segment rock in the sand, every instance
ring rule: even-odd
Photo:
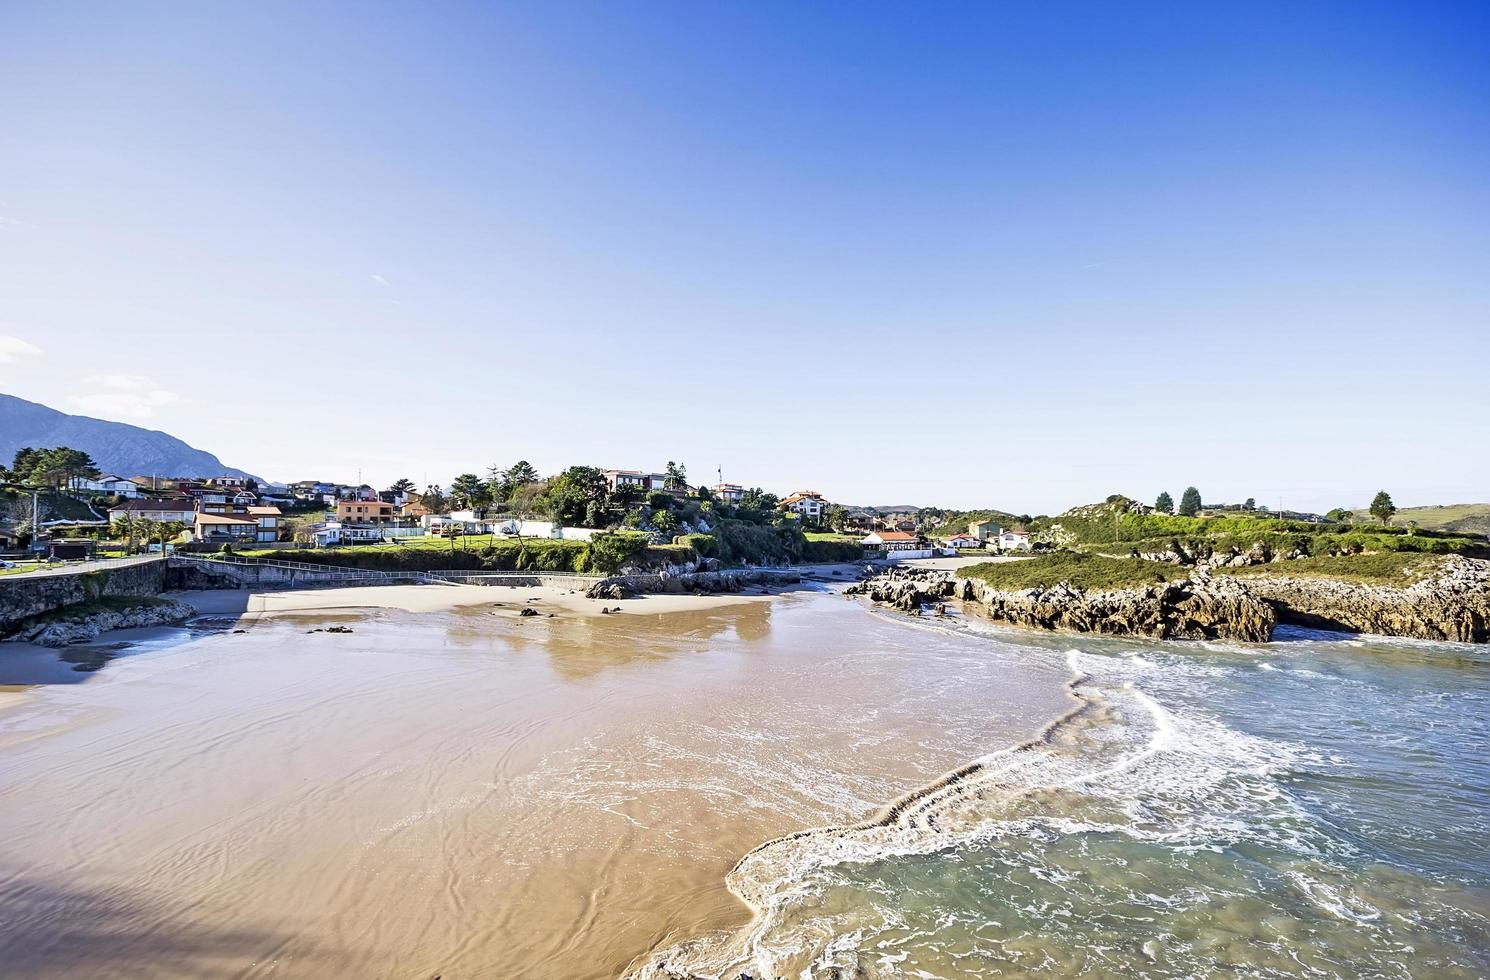
[[[538,615],[538,611],[530,607],[524,607],[519,613],[519,617],[530,617]]]
[[[180,624],[197,613],[193,607],[178,601],[145,597],[138,600],[139,605],[92,612],[85,605],[73,613],[66,609],[22,622],[13,632],[4,638],[5,642],[27,642],[43,646],[58,647],[87,642],[110,630]]]

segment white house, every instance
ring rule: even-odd
[[[139,498],[128,500],[109,509],[108,513],[111,521],[127,516],[161,522],[177,521],[189,526],[194,524],[196,517],[196,501],[182,496],[181,498]]]
[[[1006,551],[1015,550],[1031,550],[1032,546],[1029,532],[1007,530],[1001,532],[998,536],[997,541],[999,548]]]
[[[85,480],[81,482],[80,489],[109,495],[114,495],[130,499],[138,498],[141,494],[142,487],[135,481],[110,474],[105,474],[93,480]]]
[[[789,496],[781,501],[779,506],[797,515],[807,523],[820,523],[826,511],[828,504],[819,492],[806,490],[795,491]]]
[[[743,501],[744,489],[739,485],[727,483],[715,484],[711,489],[716,500],[729,505],[736,506]]]
[[[916,534],[901,531],[879,530],[866,535],[860,542],[868,552],[883,552],[885,558],[891,561],[912,558],[923,558],[935,556],[936,552]]]
[[[957,549],[975,549],[983,547],[983,543],[978,537],[968,534],[959,534],[944,540],[944,545],[950,548]]]

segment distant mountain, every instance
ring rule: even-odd
[[[8,466],[16,451],[24,447],[45,448],[67,446],[88,452],[103,471],[126,477],[137,475],[182,476],[227,476],[250,477],[245,471],[226,466],[213,454],[193,447],[166,433],[127,424],[68,414],[13,396],[0,394],[0,461]]]

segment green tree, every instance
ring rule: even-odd
[[[548,513],[559,523],[570,526],[586,526],[584,522],[592,513],[590,504],[599,504],[602,509],[606,500],[607,486],[604,476],[597,468],[586,466],[572,466],[548,482],[545,494]]]
[[[653,513],[651,517],[651,522],[654,528],[670,537],[678,528],[678,521],[671,510],[660,510]]]
[[[1255,499],[1256,498],[1248,497],[1244,503],[1243,508],[1248,511],[1254,511],[1258,508]]]
[[[847,509],[837,504],[831,504],[827,509],[825,517],[827,525],[835,532],[843,533],[847,523]]]
[[[1397,509],[1390,495],[1384,490],[1379,490],[1370,504],[1370,514],[1384,524],[1390,524],[1391,520]]]
[[[766,512],[774,510],[779,502],[779,498],[775,495],[764,491],[758,487],[753,487],[743,492],[740,506],[747,509]]]
[[[672,491],[686,491],[687,485],[686,467],[673,461],[668,461],[665,470],[665,489]]]
[[[1325,516],[1327,520],[1339,523],[1349,523],[1352,519],[1352,511],[1347,508],[1342,508],[1336,507],[1327,512]]]
[[[434,484],[429,484],[421,497],[421,503],[433,514],[440,514],[445,512],[448,506],[448,501],[441,486]]]
[[[613,504],[623,509],[629,508],[641,501],[645,493],[640,485],[632,483],[621,483],[610,494],[610,499]]]
[[[475,473],[462,473],[452,480],[450,488],[450,495],[453,506],[457,509],[471,508],[477,505],[483,486],[482,481]]]
[[[415,489],[415,484],[409,478],[400,478],[390,485],[389,490],[396,495],[405,495]]]
[[[1201,495],[1196,487],[1190,485],[1182,494],[1178,512],[1182,515],[1192,517],[1197,515],[1203,506]]]
[[[1159,493],[1155,503],[1155,510],[1162,513],[1172,514],[1174,510],[1174,501],[1170,494],[1166,491]]]

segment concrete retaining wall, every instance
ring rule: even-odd
[[[801,575],[795,570],[728,569],[718,571],[675,574],[664,573],[649,575],[621,575],[598,581],[603,585],[618,584],[626,591],[642,594],[705,592],[734,592],[751,585],[800,583]]]
[[[168,561],[160,559],[111,568],[94,569],[67,574],[0,576],[0,633],[6,632],[24,618],[105,596],[155,595],[164,592]]]

